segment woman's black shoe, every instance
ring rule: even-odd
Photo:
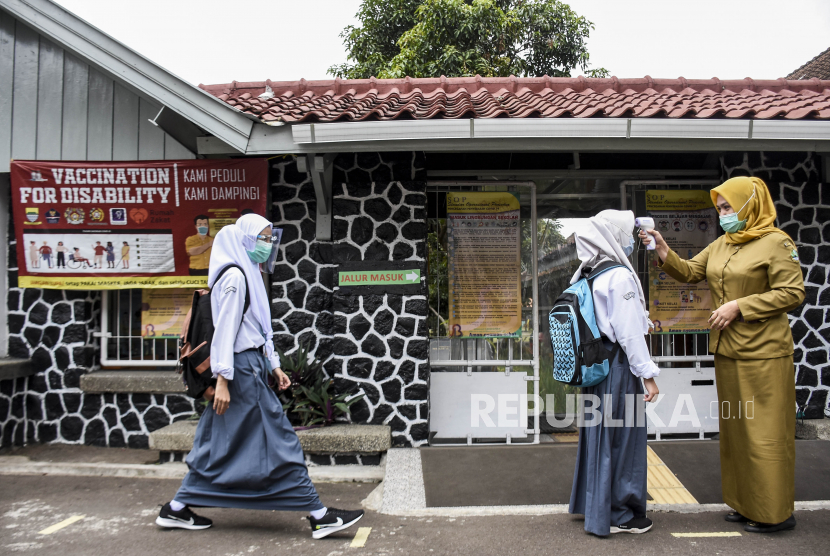
[[[759,533],[770,533],[792,529],[796,527],[796,521],[794,515],[791,515],[788,519],[783,522],[776,524],[767,524],[750,521],[744,526],[744,530],[748,532]]]
[[[726,514],[724,519],[728,522],[749,522],[750,520],[746,517],[739,513],[734,511]]]

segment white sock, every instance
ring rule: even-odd
[[[310,512],[311,516],[316,520],[318,520],[322,518],[327,513],[327,509],[328,508],[324,507],[321,509],[315,510]]]
[[[170,506],[173,511],[178,512],[185,508],[187,506],[186,505],[175,500],[170,501]]]

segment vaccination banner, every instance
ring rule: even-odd
[[[646,209],[655,222],[655,227],[681,258],[691,259],[716,239],[718,218],[708,190],[648,190],[646,194]],[[655,251],[649,251],[649,279],[650,317],[655,325],[654,333],[703,333],[709,331],[708,321],[712,311],[711,295],[706,281],[695,284],[681,284],[669,276],[658,267],[658,259]]]
[[[449,299],[450,337],[517,337],[521,334],[520,255],[521,232],[519,199],[517,194],[506,192],[449,192],[447,197]]]
[[[265,215],[268,167],[266,159],[241,159],[237,160],[186,160],[123,162],[61,162],[13,161],[11,165],[12,205],[17,244],[18,286],[61,289],[171,288],[205,286],[213,239],[219,230],[249,211]]]

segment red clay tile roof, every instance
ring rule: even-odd
[[[814,78],[825,80],[830,79],[830,48],[829,48],[787,76],[787,79],[796,80],[802,80]]]
[[[448,118],[611,117],[723,118],[746,119],[830,119],[830,81],[812,80],[720,80],[655,79],[647,77],[634,79],[548,78],[445,78],[341,80],[233,83],[222,85],[200,85],[201,88],[245,113],[253,115],[265,122],[330,122],[341,121]],[[257,98],[266,91],[266,85],[273,90],[273,98]]]

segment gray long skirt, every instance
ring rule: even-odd
[[[234,379],[229,382],[230,404],[226,412],[219,417],[211,406],[206,409],[199,421],[192,450],[186,460],[189,469],[175,498],[179,502],[196,507],[221,507],[270,510],[309,511],[323,508],[308,473],[299,439],[289,422],[275,393],[266,385],[269,372],[267,361],[259,351],[250,350],[234,355]]]
[[[619,348],[618,355],[612,359],[608,377],[601,384],[582,389],[582,394],[593,394],[600,399],[599,409],[604,417],[598,426],[581,426],[579,432],[578,453],[569,510],[572,514],[585,514],[584,531],[601,536],[610,535],[610,526],[622,524],[635,517],[644,517],[646,513],[647,487],[647,431],[644,414],[643,387],[641,380],[631,373],[628,361],[623,351]],[[610,395],[612,418],[621,420],[624,426],[608,426],[606,412],[606,395]],[[626,419],[626,394],[629,399],[628,419]],[[581,408],[577,406],[577,413],[582,412]],[[606,349],[612,344],[606,342]]]

